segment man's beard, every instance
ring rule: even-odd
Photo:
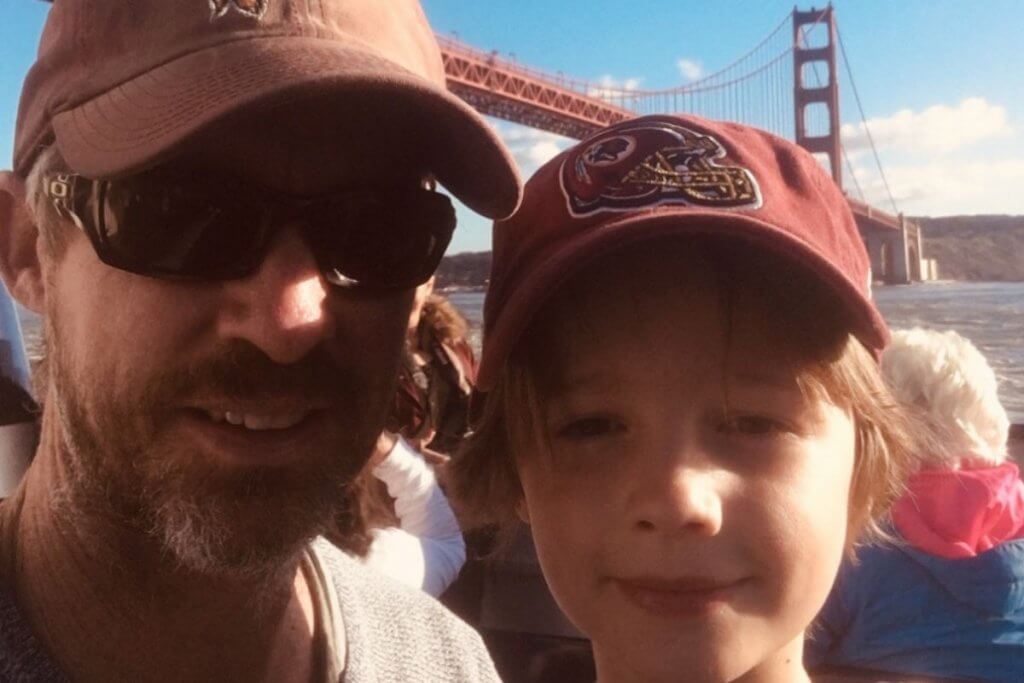
[[[205,575],[268,578],[291,568],[291,561],[312,538],[320,534],[354,506],[346,504],[349,486],[367,459],[376,435],[372,396],[359,393],[367,388],[366,378],[341,368],[320,348],[293,366],[277,365],[251,344],[236,341],[218,354],[192,366],[135,378],[130,390],[111,388],[72,363],[53,316],[47,316],[51,402],[64,437],[65,487],[54,492],[57,509],[72,523],[81,524],[83,514],[127,526],[159,543],[159,550],[183,569]],[[233,397],[251,404],[261,397],[317,402],[330,406],[328,438],[308,446],[313,451],[292,460],[296,463],[285,467],[227,467],[216,462],[213,454],[187,450],[168,425],[189,397],[212,397],[230,404]]]

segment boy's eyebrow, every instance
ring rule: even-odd
[[[573,391],[584,389],[613,389],[619,385],[619,380],[600,369],[578,373],[556,373],[545,380],[544,393],[552,398],[560,397]],[[803,395],[796,378],[789,374],[774,372],[767,370],[748,369],[731,374],[731,381],[747,386],[763,387]]]
[[[614,385],[607,374],[598,369],[581,373],[555,373],[545,381],[545,393],[552,397],[558,397],[576,390],[597,387],[605,387]]]
[[[750,385],[759,385],[786,391],[800,392],[800,388],[796,379],[792,375],[760,370],[745,370],[735,373],[734,378],[737,382]]]

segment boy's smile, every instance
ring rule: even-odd
[[[768,674],[763,680],[799,680],[803,631],[825,599],[844,551],[855,442],[853,422],[843,409],[803,394],[786,338],[797,333],[780,328],[763,292],[735,289],[726,297],[719,274],[685,246],[661,243],[631,249],[593,265],[563,288],[534,324],[551,366],[540,387],[546,446],[520,455],[518,465],[524,493],[521,515],[529,521],[545,576],[560,607],[592,640],[602,680],[662,680],[729,681]]]
[[[748,583],[748,577],[736,580],[707,577],[697,577],[667,578],[642,576],[638,577],[628,576],[611,580],[627,599],[633,602],[638,607],[654,616],[661,616],[669,618],[680,618],[705,616],[734,599],[738,591]]]

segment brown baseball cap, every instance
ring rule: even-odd
[[[565,279],[598,256],[639,240],[678,234],[731,235],[752,248],[775,252],[810,272],[834,292],[837,304],[847,308],[860,341],[877,355],[888,341],[888,329],[872,299],[870,262],[844,194],[809,153],[793,143],[752,127],[689,116],[652,115],[629,120],[605,129],[552,159],[527,182],[522,205],[514,217],[494,223],[492,272],[484,309],[484,345],[476,389],[485,392],[492,389],[501,367],[537,311]]]
[[[160,162],[179,146],[232,114],[291,97],[313,94],[343,108],[349,107],[365,122],[367,106],[385,107],[413,120],[394,141],[395,131],[367,129],[366,134],[402,147],[402,158],[415,160],[469,207],[494,219],[510,215],[519,203],[520,189],[515,164],[494,131],[473,109],[447,91],[439,47],[417,0],[132,0],[128,2],[98,2],[94,0],[57,0],[47,18],[36,61],[26,79],[21,97],[15,138],[14,170],[24,177],[42,148],[54,143],[73,170],[88,177],[103,178],[131,173]]]

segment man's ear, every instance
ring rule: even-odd
[[[39,255],[40,234],[27,209],[24,182],[12,172],[4,171],[0,173],[0,275],[13,297],[26,308],[41,314],[45,307],[45,293]]]
[[[516,513],[525,524],[530,525],[530,521],[529,510],[524,497],[518,500],[515,506]]]

